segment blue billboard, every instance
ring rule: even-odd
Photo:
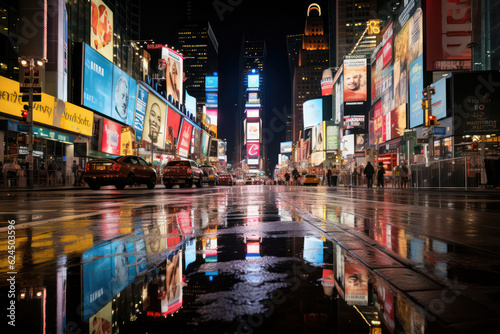
[[[218,76],[206,76],[205,79],[205,90],[208,91],[217,91],[218,89]]]
[[[197,103],[196,98],[188,94],[186,89],[185,94],[185,101],[186,111],[193,115],[193,116],[196,121],[196,115]]]
[[[218,106],[218,94],[216,93],[206,93],[206,104],[207,108],[217,108]]]
[[[258,89],[259,87],[259,78],[260,78],[259,74],[248,74],[247,78],[248,86],[249,89]]]
[[[423,55],[421,55],[410,65],[409,74],[409,85],[410,89],[409,93],[410,111],[410,128],[412,128],[423,124],[423,112],[421,102],[422,104],[423,93],[422,95],[423,87]]]
[[[112,87],[113,69],[113,64],[106,59],[106,58],[86,44],[84,44],[85,56],[83,82],[83,99],[82,104],[87,107],[104,114],[110,115],[112,95],[111,91]]]
[[[136,131],[136,140],[140,143],[142,140],[142,136],[144,125],[146,110],[148,95],[148,90],[144,87],[142,85],[138,85],[136,105],[136,109],[135,114],[133,126]]]
[[[322,98],[309,100],[303,103],[303,119],[304,129],[317,125],[322,122],[323,109]]]
[[[432,114],[438,119],[446,117],[446,106],[447,102],[446,97],[446,78],[443,78],[430,86],[435,87],[435,93],[432,97]]]
[[[119,68],[113,65],[113,82],[112,91],[113,97],[112,101],[111,118],[128,125],[133,126],[134,118],[134,111],[137,87],[136,81]]]

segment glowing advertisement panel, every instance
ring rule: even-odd
[[[178,53],[172,49],[163,47],[162,50],[162,58],[166,65],[165,73],[166,83],[166,91],[167,97],[172,96],[173,100],[178,101],[181,105],[183,102],[183,97],[182,95],[183,91],[182,87],[183,81],[183,57]]]
[[[148,98],[147,106],[146,111],[146,116],[144,126],[143,137],[143,141],[150,144],[154,144],[155,146],[163,149],[165,146],[165,130],[166,108],[166,104],[152,92],[150,92]]]
[[[259,96],[257,92],[250,92],[252,93],[248,93],[248,104],[260,104],[260,101]]]
[[[95,314],[97,310],[102,309],[106,304],[112,300],[111,287],[111,260],[111,247],[107,244],[94,247],[89,250],[82,255],[82,270],[83,320],[85,321]]]
[[[323,136],[324,138],[323,131],[323,125],[321,122],[319,125],[315,126],[312,128],[311,139],[311,148],[312,152],[316,152],[324,150],[323,149]]]
[[[256,157],[260,156],[260,143],[258,142],[247,142],[247,157]]]
[[[321,83],[322,96],[328,96],[333,94],[333,86],[334,82],[333,81],[333,77],[331,69],[325,69],[323,72]]]
[[[165,297],[161,301],[161,314],[164,316],[172,313],[179,309],[182,305],[183,301],[182,286],[182,255],[184,251],[180,250],[173,255],[167,262],[166,267],[166,293]]]
[[[202,149],[202,153],[204,156],[208,156],[208,149],[210,140],[210,136],[204,131],[202,131],[202,143],[201,147]]]
[[[258,89],[259,87],[259,74],[250,74],[247,76],[248,82],[248,88],[251,89]]]
[[[216,134],[217,134],[218,118],[218,109],[206,109],[206,115],[210,118],[210,122],[206,122],[209,126],[210,131],[212,131]]]
[[[445,77],[430,86],[435,87],[435,93],[432,97],[432,113],[438,120],[447,116],[447,111],[446,86],[447,82]]]
[[[113,64],[103,56],[86,44],[84,44],[85,57],[84,64],[83,87],[83,98],[82,105],[99,112],[108,115],[110,115],[112,101],[112,90]]]
[[[207,108],[217,108],[218,104],[218,93],[206,93],[206,104]]]
[[[287,141],[289,142],[281,142],[280,145],[280,153],[291,153],[292,151],[293,142],[291,141]]]
[[[260,138],[260,123],[254,123],[248,122],[247,125],[247,132],[246,130],[247,135],[246,139],[249,140],[259,140]]]
[[[167,116],[167,123],[166,127],[167,127],[166,135],[165,139],[167,148],[172,149],[177,142],[178,138],[181,120],[181,115],[172,109],[173,108],[168,107]]]
[[[406,127],[406,104],[402,104],[397,108],[392,111],[391,112],[391,123],[390,138],[387,138],[387,140],[396,138],[403,135],[404,134],[404,130]]]
[[[345,58],[344,61],[344,102],[361,102],[367,100],[367,58],[357,58],[353,59]]]
[[[310,236],[306,236],[304,239],[304,244],[303,259],[311,263],[323,263],[323,249],[324,243],[322,239]]]
[[[188,156],[190,146],[192,131],[192,124],[191,124],[185,120],[184,119],[182,126],[182,127],[179,138],[178,153],[181,156],[187,158]]]
[[[247,118],[259,118],[260,116],[260,109],[256,108],[251,108],[247,109],[246,108]]]
[[[122,126],[120,124],[116,123],[102,117],[102,134],[100,139],[101,143],[100,148],[101,152],[107,153],[115,155],[120,155],[121,151],[121,130]]]
[[[185,92],[185,104],[187,113],[193,115],[193,116],[196,122],[196,115],[197,103],[196,98],[188,94],[186,90]]]
[[[206,76],[205,79],[205,89],[207,92],[210,91],[217,91],[218,89],[218,76]]]
[[[91,25],[90,38],[92,47],[105,57],[112,62],[113,60],[113,37],[114,33],[113,28],[113,12],[100,0],[91,0]]]
[[[124,126],[123,128],[122,126],[121,139],[121,144],[120,155],[133,155],[133,143],[134,141],[132,137],[132,131],[130,127],[128,127]]]
[[[339,80],[335,85],[335,122],[336,124],[340,124],[341,116],[341,107],[343,104],[343,76],[340,76]]]
[[[134,112],[137,88],[137,82],[116,66],[113,66],[113,88],[112,92],[113,94],[111,116],[113,119],[131,126],[133,126],[134,116]]]
[[[326,128],[326,149],[327,151],[331,151],[338,150],[339,148],[339,127],[335,125],[327,125]]]
[[[314,99],[303,102],[303,119],[304,129],[317,125],[322,122],[322,117],[323,113],[322,108],[322,99]]]
[[[344,129],[348,130],[355,129],[364,129],[365,127],[365,116],[363,115],[351,115],[349,116],[344,116]]]
[[[343,157],[347,157],[349,155],[353,155],[355,152],[355,140],[354,136],[356,136],[352,134],[350,135],[344,136],[341,144],[342,154]]]
[[[410,65],[409,75],[410,81],[410,93],[409,101],[410,107],[410,128],[412,128],[423,124],[423,114],[422,105],[421,105],[423,96],[422,92],[424,83],[423,82],[423,56],[421,55],[417,60]]]
[[[146,112],[147,103],[148,95],[148,90],[144,87],[142,85],[138,85],[136,104],[136,107],[133,126],[136,131],[136,140],[141,143],[142,137],[144,127]]]
[[[385,115],[389,113],[390,111],[394,109],[394,103],[393,76],[393,66],[391,65],[382,71],[381,77],[382,87],[382,100],[381,98],[382,104],[382,113]]]
[[[362,267],[362,265],[348,261],[350,259],[346,259],[344,266],[345,292],[345,300],[348,305],[355,305],[364,306],[368,305],[368,273],[366,268]]]
[[[250,165],[254,165],[252,166],[259,165],[259,158],[247,158],[247,164]]]

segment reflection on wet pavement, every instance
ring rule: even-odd
[[[480,290],[486,287],[495,287],[499,280],[499,263],[493,255],[485,256],[489,249],[476,248],[441,238],[413,221],[430,213],[421,212],[419,217],[408,209],[373,208],[340,198],[317,197],[313,191],[307,197],[296,192],[277,191],[273,187],[250,186],[205,193],[201,196],[182,194],[174,200],[160,196],[154,199],[132,198],[130,203],[116,200],[113,206],[83,218],[45,224],[17,231],[17,327],[20,332],[152,333],[170,331],[177,333],[203,332],[224,333],[435,333],[467,332],[479,326],[483,333],[495,332],[494,324],[498,316],[498,290]],[[7,256],[3,256],[0,265],[2,272],[2,295],[6,295],[9,288],[3,275],[8,272]],[[1,251],[7,250],[7,241],[2,239]],[[2,310],[6,309],[6,301],[2,298]],[[20,322],[28,316],[32,321]]]

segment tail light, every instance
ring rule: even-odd
[[[90,170],[90,164],[86,164],[85,167],[85,172],[89,172]]]
[[[191,168],[187,168],[186,172],[188,173],[186,174],[192,174],[192,169]]]
[[[114,163],[111,168],[112,171],[119,171],[121,168],[121,164],[115,163]]]

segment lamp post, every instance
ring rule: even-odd
[[[41,102],[41,85],[39,73],[39,70],[42,69],[47,61],[46,59],[31,57],[23,57],[19,57],[19,62],[23,70],[23,78],[20,83],[20,92],[28,95],[21,95],[22,102],[28,102],[28,105],[25,105],[22,114],[28,124],[28,154],[25,160],[29,163],[28,180],[28,187],[32,189],[34,185],[33,164],[33,124],[34,120],[33,115],[33,102]]]

